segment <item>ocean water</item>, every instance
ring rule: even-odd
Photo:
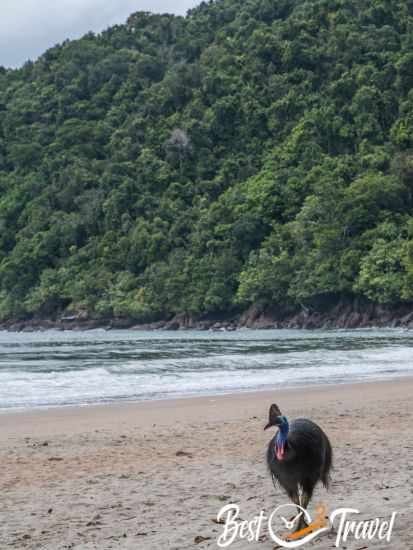
[[[0,332],[0,410],[93,404],[131,400],[142,400],[199,395],[210,395],[241,391],[385,379],[413,374],[413,331],[399,329],[389,330],[372,330],[347,331],[315,331],[281,330],[221,332],[183,331],[178,332],[112,331],[99,330],[72,332],[51,331],[28,333]]]

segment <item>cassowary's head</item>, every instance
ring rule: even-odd
[[[279,428],[275,438],[275,456],[278,461],[284,460],[284,456],[288,448],[287,440],[289,431],[289,425],[288,420],[281,412],[279,408],[276,404],[272,404],[270,408],[269,415],[269,421],[263,430],[265,430],[273,426],[275,426]]]
[[[265,427],[264,430],[265,430],[273,426],[278,426],[281,430],[283,426],[288,424],[287,417],[283,416],[279,408],[276,404],[272,404],[269,411],[269,421]]]

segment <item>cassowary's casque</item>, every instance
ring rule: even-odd
[[[289,424],[287,418],[283,415],[276,404],[270,406],[269,421],[265,428],[278,427],[278,431],[269,444],[267,452],[267,462],[274,482],[278,482],[285,491],[293,503],[306,509],[311,499],[315,485],[320,481],[328,488],[330,471],[332,464],[332,448],[328,437],[318,425],[307,419],[296,419]],[[306,527],[302,516],[296,530]]]

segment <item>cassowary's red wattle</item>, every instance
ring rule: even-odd
[[[285,451],[285,445],[283,444],[278,445],[276,442],[276,444],[275,450],[276,454],[277,460],[283,460]]]

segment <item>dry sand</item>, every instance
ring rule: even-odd
[[[413,549],[413,537],[410,528],[413,517],[413,378],[395,381],[254,393],[218,397],[82,408],[73,408],[1,415],[0,453],[1,461],[0,549],[65,549],[207,549],[217,548],[216,538],[224,528],[213,521],[222,505],[234,502],[240,505],[242,518],[251,518],[263,510],[269,512],[288,501],[281,491],[273,487],[265,465],[265,449],[271,434],[263,431],[269,404],[275,400],[288,417],[305,416],[317,421],[328,433],[334,446],[335,458],[332,487],[328,494],[321,486],[314,495],[310,511],[320,502],[325,503],[330,511],[341,506],[359,508],[363,519],[391,516],[392,511],[399,511],[391,544],[352,541],[342,545],[343,549],[388,548],[394,550]],[[273,550],[274,544],[264,536],[261,542],[238,541],[230,549]],[[335,534],[331,533],[303,547],[318,549],[334,548]],[[208,538],[204,542],[194,543],[198,536]]]

